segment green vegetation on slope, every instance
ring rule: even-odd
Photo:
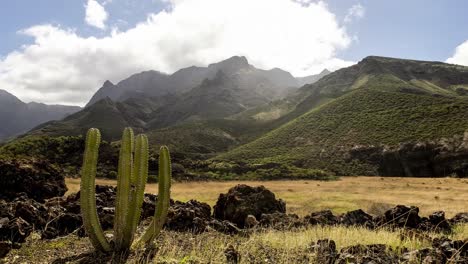
[[[284,162],[304,165],[308,167],[327,169],[338,172],[349,170],[359,173],[360,169],[358,164],[343,164],[343,153],[356,145],[394,145],[404,142],[437,139],[464,133],[468,126],[468,98],[452,97],[447,98],[430,95],[420,95],[376,89],[358,89],[321,107],[313,110],[253,142],[240,147],[226,154],[219,156],[219,158],[237,161],[249,161],[254,163],[277,162]],[[358,168],[349,168],[356,165]]]

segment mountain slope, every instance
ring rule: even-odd
[[[13,95],[4,90],[0,90],[0,122],[2,125],[0,128],[0,141],[28,131],[30,129],[37,125],[47,121],[60,119],[67,115],[80,110],[81,107],[57,105],[49,105],[32,102],[26,104]]]
[[[289,114],[291,121],[256,140],[220,156],[219,159],[260,163],[271,162],[290,163],[300,166],[330,170],[340,174],[364,174],[377,175],[379,168],[369,160],[365,161],[352,159],[353,149],[364,146],[369,147],[383,145],[390,147],[406,142],[416,142],[449,138],[463,134],[468,127],[468,97],[464,96],[468,85],[468,67],[452,65],[436,62],[427,62],[375,57],[369,57],[355,65],[328,75],[314,84],[301,88],[301,92],[309,95]],[[328,98],[328,103],[317,106],[316,102]]]

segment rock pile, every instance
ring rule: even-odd
[[[214,208],[213,215],[208,204],[192,200],[187,202],[171,201],[167,220],[165,224],[165,229],[180,232],[187,232],[200,233],[210,230],[214,230],[228,234],[247,235],[252,228],[272,228],[280,230],[287,230],[312,225],[333,225],[360,226],[373,229],[382,227],[399,228],[427,231],[449,232],[453,224],[466,223],[468,219],[468,213],[457,214],[454,218],[447,220],[443,211],[436,212],[426,217],[420,217],[418,208],[399,205],[378,216],[372,216],[361,210],[355,210],[336,216],[329,210],[313,212],[302,219],[294,214],[285,214],[286,208],[284,201],[277,199],[273,193],[262,186],[258,187],[252,187],[245,185],[237,185],[229,190],[227,194],[221,194]],[[58,197],[47,199],[43,196],[43,202],[31,198],[28,193],[14,198],[10,196],[10,200],[0,200],[0,257],[4,256],[11,249],[21,245],[33,230],[39,231],[43,239],[50,239],[75,232],[79,235],[86,235],[83,230],[80,209],[80,192],[64,197]],[[108,230],[113,227],[114,210],[116,191],[116,187],[104,186],[96,186],[96,199],[97,209],[103,229]],[[383,250],[382,246],[348,248],[333,259],[345,261],[362,260],[361,255],[366,256]],[[145,194],[142,210],[142,220],[154,215],[157,195]],[[459,246],[458,242],[442,241],[435,248],[443,249],[447,252]],[[410,255],[427,257],[435,254],[432,249],[428,251],[414,252]],[[379,255],[380,259],[388,260],[392,259],[392,255]],[[323,241],[317,244],[317,252],[326,245]],[[331,248],[325,248],[328,255],[333,256]]]
[[[338,253],[335,241],[326,239],[317,241],[310,246],[311,251],[315,253],[317,263],[336,264],[359,263],[373,263],[392,264],[405,263],[403,264],[418,263],[468,263],[468,241],[463,241],[459,240],[455,241],[445,238],[435,238],[432,243],[432,247],[422,249],[413,251],[409,251],[403,248],[397,250],[383,244],[360,245],[360,244],[342,248]]]

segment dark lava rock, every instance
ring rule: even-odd
[[[337,259],[338,255],[335,242],[332,240],[326,239],[322,239],[324,240],[319,240],[315,243],[314,243],[310,246],[310,250],[316,254],[316,263],[330,264],[334,264],[336,259]]]
[[[194,200],[191,200],[185,203],[177,201],[170,207],[165,225],[168,229],[176,231],[190,231],[196,233],[204,232],[211,218],[211,208],[208,204],[199,202]]]
[[[10,241],[0,241],[0,259],[5,257],[11,250],[13,247],[13,243]]]
[[[360,263],[374,263],[391,264],[395,263],[396,264],[400,263],[398,254],[389,247],[383,244],[373,244],[371,245],[356,245],[348,247],[343,248],[340,252],[339,256],[335,263],[337,264]]]
[[[438,211],[429,215],[428,219],[423,219],[423,223],[431,223],[429,224],[431,225],[422,227],[422,222],[419,226],[419,228],[423,230],[428,231],[441,232],[439,231],[446,232],[450,232],[451,230],[451,226],[445,217],[445,213],[442,211]]]
[[[50,239],[66,235],[73,232],[78,229],[82,226],[82,220],[80,215],[72,214],[62,214],[54,219],[45,226],[42,232],[42,239]]]
[[[248,228],[252,228],[256,227],[259,223],[259,221],[255,218],[256,217],[252,215],[248,215],[245,220],[245,227]]]
[[[374,227],[373,218],[372,216],[366,213],[363,210],[359,209],[358,210],[350,211],[344,214],[339,217],[339,220],[342,225],[349,226],[364,226],[369,228],[373,228]]]
[[[432,243],[432,248],[426,248],[405,253],[402,257],[402,259],[410,263],[423,263],[428,264],[451,263],[468,263],[468,241],[453,241],[447,238],[435,238]]]
[[[230,245],[225,249],[224,253],[226,257],[226,263],[229,264],[235,264],[239,263],[240,259],[240,253],[231,245]]]
[[[334,216],[332,212],[329,210],[324,210],[322,211],[314,212],[309,215],[308,214],[305,218],[305,222],[310,224],[313,225],[334,225],[338,224],[339,220],[338,217]]]
[[[385,224],[400,227],[417,228],[421,222],[421,218],[418,214],[419,212],[419,208],[413,206],[409,207],[402,205],[397,205],[397,206],[385,212],[384,216],[385,216]]]
[[[286,205],[281,199],[277,200],[274,194],[263,186],[253,187],[247,185],[241,184],[230,189],[227,194],[220,194],[217,202],[214,208],[214,217],[217,219],[230,221],[242,228],[244,227],[246,217],[251,214],[259,220],[262,214],[275,213],[275,212],[286,213]]]
[[[468,223],[468,212],[462,212],[464,213],[459,213],[454,216],[454,217],[449,220],[451,224],[459,224]]]
[[[279,230],[285,230],[299,227],[304,226],[304,222],[300,219],[298,215],[294,214],[274,213],[270,214],[263,214],[261,215],[259,223],[261,226],[268,227]]]
[[[19,243],[23,243],[28,236],[29,236],[32,231],[32,226],[27,222],[21,218],[7,219],[9,218],[2,218],[0,221],[0,241],[9,241]]]
[[[63,196],[67,190],[65,183],[64,174],[60,169],[44,160],[28,159],[0,159],[0,187],[0,199],[4,199],[10,201],[25,194],[30,198],[34,199],[41,202],[48,198]]]
[[[216,219],[211,219],[208,223],[208,228],[206,229],[211,229],[217,231],[221,233],[232,235],[248,235],[248,232],[239,228],[234,224],[228,221],[224,220],[225,221],[220,221]]]

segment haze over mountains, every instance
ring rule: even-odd
[[[226,60],[212,64],[207,67],[191,67],[182,69],[170,75],[163,74],[155,71],[148,71],[133,75],[115,85],[108,81],[93,96],[85,109],[58,122],[42,125],[39,129],[55,135],[68,134],[81,134],[90,126],[95,126],[102,129],[104,138],[114,140],[120,137],[121,129],[126,126],[131,126],[142,131],[158,129],[187,122],[209,120],[226,118],[285,97],[296,92],[300,84],[307,82],[312,82],[329,72],[325,70],[320,75],[298,78],[293,77],[289,72],[276,68],[269,70],[262,70],[250,65],[245,57],[235,56]]]
[[[48,105],[34,102],[28,103],[23,102],[13,95],[4,90],[0,90],[0,123],[2,124],[0,127],[0,141],[19,134],[27,132],[30,129],[44,122],[51,120],[57,120],[80,110],[80,107],[59,105]]]
[[[330,72],[326,70],[317,75],[297,78],[293,77],[289,72],[276,68],[269,70],[262,70],[250,65],[245,57],[235,56],[226,60],[216,63],[211,64],[207,67],[199,67],[193,66],[179,70],[170,75],[154,71],[147,71],[133,75],[115,85],[107,80],[91,99],[87,105],[91,105],[98,101],[107,97],[115,101],[122,101],[130,97],[147,96],[159,96],[169,94],[177,94],[188,92],[193,88],[201,85],[206,80],[214,80],[221,72],[228,78],[235,82],[236,88],[242,92],[258,94],[265,100],[270,99],[275,99],[285,95],[290,88],[298,87],[308,83],[312,83]]]
[[[28,133],[27,137],[83,135],[90,126],[101,129],[104,139],[112,141],[118,140],[124,127],[131,126],[138,132],[145,132],[156,145],[166,144],[182,156],[190,159],[211,158],[223,162],[262,164],[274,163],[289,164],[300,167],[321,169],[342,175],[392,175],[431,176],[449,173],[468,174],[468,147],[464,136],[468,123],[468,67],[436,62],[419,61],[370,56],[355,65],[330,73],[325,70],[318,76],[296,78],[281,69],[261,70],[254,67],[243,57],[236,57],[204,67],[189,67],[168,75],[152,71],[136,74],[116,84],[106,82],[93,97],[87,107],[61,120],[44,123]],[[422,150],[418,148],[421,144],[425,146]]]

